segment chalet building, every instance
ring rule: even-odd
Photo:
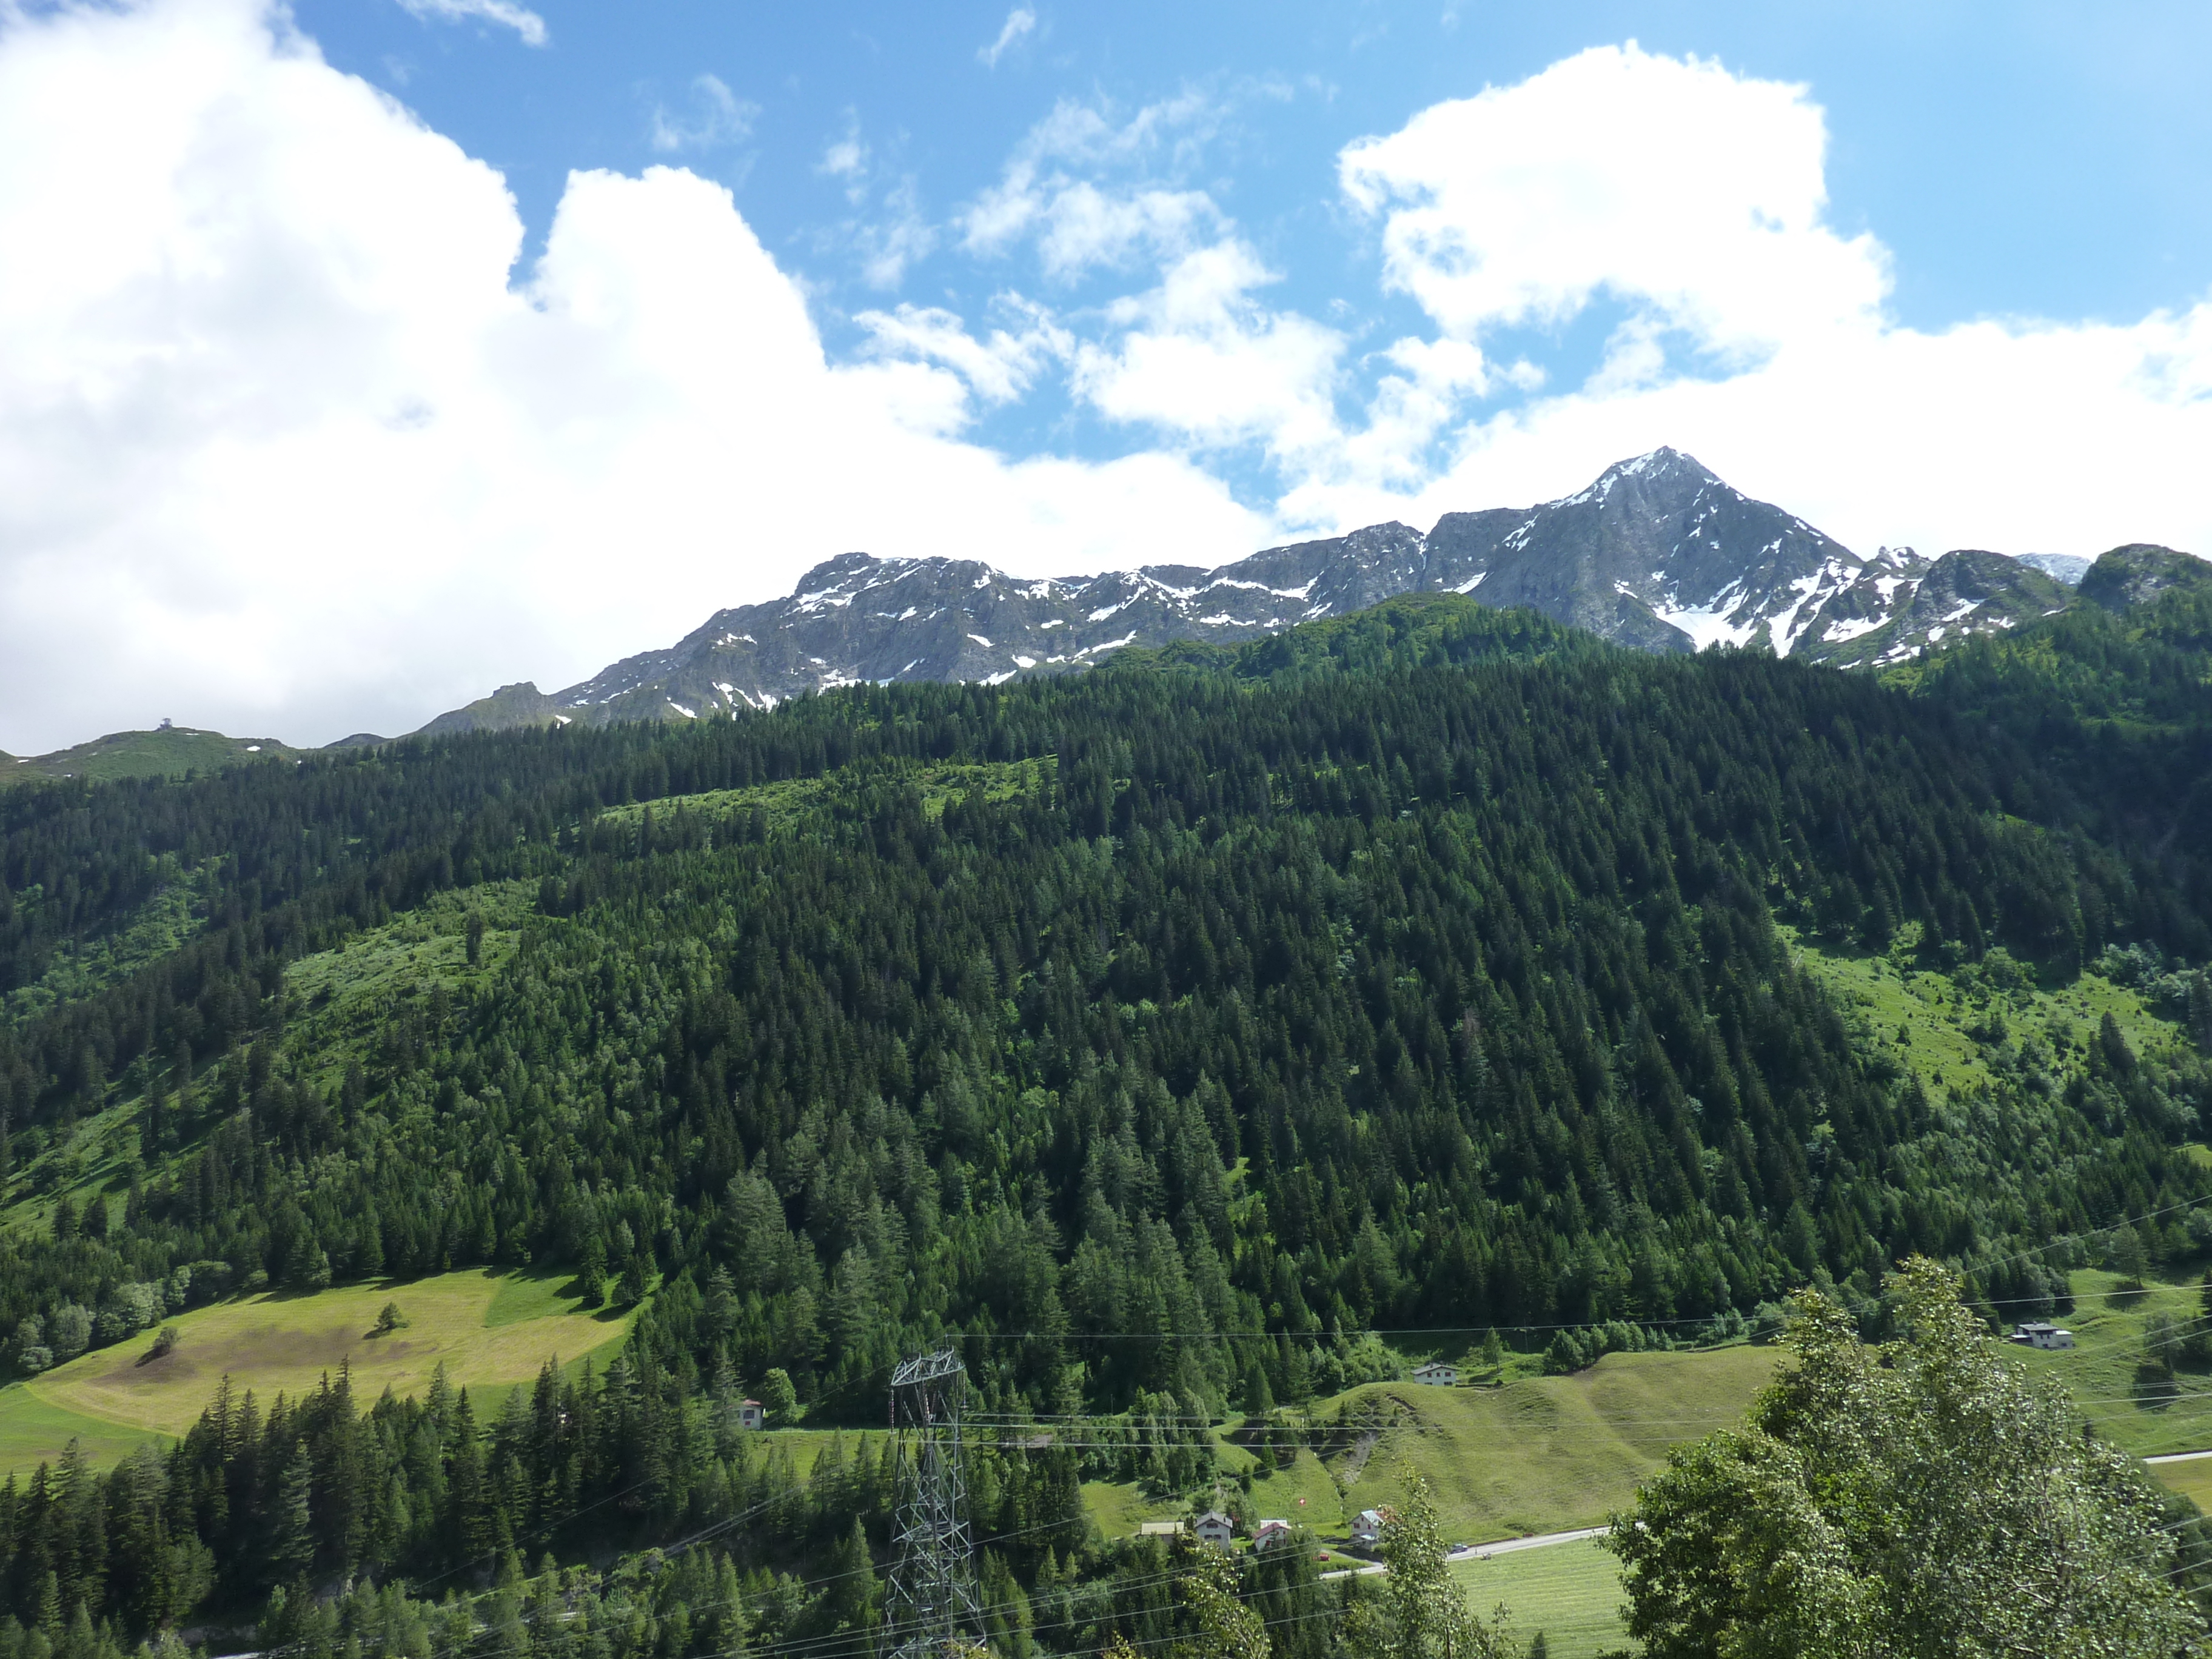
[[[1460,1378],[1456,1366],[1441,1362],[1429,1362],[1415,1369],[1412,1375],[1415,1382],[1436,1386],[1455,1386]]]
[[[1351,1531],[1352,1541],[1358,1546],[1371,1548],[1378,1546],[1382,1525],[1382,1518],[1378,1510],[1369,1509],[1360,1512],[1354,1520]]]
[[[1263,1519],[1254,1530],[1253,1541],[1255,1550],[1263,1549],[1288,1538],[1292,1529],[1291,1525],[1287,1520],[1278,1518]]]
[[[1228,1548],[1234,1538],[1235,1524],[1228,1515],[1218,1510],[1210,1510],[1198,1517],[1192,1528],[1200,1540],[1218,1547]]]
[[[738,1427],[742,1430],[762,1430],[764,1426],[764,1407],[758,1400],[746,1399],[738,1402],[737,1408]]]
[[[2075,1346],[2074,1334],[2069,1331],[2045,1322],[2025,1322],[2017,1326],[2008,1340],[2014,1343],[2041,1349],[2073,1349]]]

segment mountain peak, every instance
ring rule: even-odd
[[[1581,491],[1547,504],[1555,507],[1579,506],[1594,503],[1602,506],[1610,499],[1616,487],[1632,480],[1647,486],[1691,484],[1699,486],[1722,483],[1721,480],[1692,456],[1666,445],[1643,454],[1615,462]]]
[[[1948,601],[1912,607],[1933,563],[1903,548],[1864,559],[1784,509],[1743,495],[1681,449],[1663,446],[1614,463],[1577,494],[1534,507],[1444,514],[1425,534],[1395,521],[1264,550],[1214,568],[1164,565],[1052,579],[1016,578],[977,559],[842,554],[814,565],[787,598],[720,611],[672,647],[639,653],[550,696],[516,685],[432,723],[433,731],[525,723],[687,719],[771,708],[795,696],[849,686],[919,681],[1002,683],[1020,675],[1078,672],[1122,650],[1188,641],[1229,647],[1412,592],[1460,592],[1496,607],[1523,606],[1632,648],[1679,653],[1718,645],[1759,647],[1860,666],[1893,661],[1955,633],[2000,627],[2073,599],[2039,571],[2008,561],[1953,556],[1940,586]]]

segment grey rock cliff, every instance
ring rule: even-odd
[[[1613,466],[1577,495],[1534,507],[1447,514],[1426,534],[1396,522],[1269,549],[1213,569],[1171,564],[1067,578],[1017,579],[979,561],[847,554],[815,566],[787,598],[720,611],[674,646],[617,661],[592,678],[549,695],[527,684],[507,686],[425,726],[434,733],[541,724],[687,718],[771,707],[796,695],[866,683],[1004,680],[1088,668],[1120,649],[1190,640],[1233,645],[1411,592],[1459,592],[1498,606],[1527,606],[1630,647],[1674,653],[1734,643],[1856,667],[1892,663],[1957,634],[2002,628],[2075,602],[2075,593],[2036,565],[2000,555],[1962,550],[1930,561],[1905,548],[1862,557],[1796,515],[1737,491],[1686,454],[1664,447]],[[2138,587],[2170,579],[2148,566],[2124,580]]]

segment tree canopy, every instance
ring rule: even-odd
[[[1811,1290],[1796,1297],[1786,1340],[1794,1361],[1756,1402],[1744,1425],[1676,1449],[1613,1526],[1608,1542],[1624,1564],[1632,1631],[1651,1659],[1771,1659],[1815,1653],[1845,1659],[1944,1659],[1964,1655],[2146,1656],[2204,1652],[2212,1645],[2212,1624],[2173,1581],[2175,1543],[2142,1464],[2083,1431],[2060,1384],[2031,1376],[1960,1303],[1957,1277],[1923,1257],[1908,1261],[1892,1285],[1898,1337],[1871,1348],[1835,1301]]]

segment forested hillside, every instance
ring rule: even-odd
[[[1901,688],[1747,653],[1662,659],[1619,652],[1534,616],[1430,597],[1228,651],[1188,647],[1045,683],[854,689],[735,719],[424,739],[173,782],[27,785],[0,794],[0,1168],[14,1224],[0,1238],[0,1327],[10,1364],[31,1373],[229,1290],[538,1262],[642,1311],[615,1368],[514,1395],[495,1425],[455,1399],[222,1403],[173,1456],[58,1474],[0,1503],[7,1607],[27,1627],[87,1613],[130,1636],[362,1566],[443,1585],[548,1549],[562,1560],[720,1531],[676,1570],[752,1607],[754,1640],[801,1639],[867,1622],[854,1585],[885,1536],[879,1454],[805,1487],[729,1428],[743,1390],[815,1425],[880,1424],[890,1365],[947,1335],[961,1343],[982,1408],[1002,1421],[1114,1413],[1122,1431],[993,1468],[986,1509],[992,1603],[1060,1652],[1173,1626],[1156,1565],[1085,1539],[1074,1483],[1095,1466],[1185,1492],[1211,1478],[1189,1423],[1308,1401],[1419,1354],[1505,1343],[1575,1351],[1728,1336],[1794,1285],[1822,1282],[1876,1331],[1881,1273],[1909,1252],[1948,1259],[2008,1318],[2063,1305],[2065,1271],[2122,1220],[2153,1259],[2189,1254],[2208,1075],[2193,1053],[2138,1054],[2116,1031],[1992,1047],[1985,1080],[1937,1085],[1857,1037],[1777,927],[1833,951],[1970,973],[1987,958],[2057,981],[2125,950],[2182,976],[2212,954],[2211,846],[2185,823],[2205,767],[2196,704],[2155,644],[2079,646],[2084,606],[2045,636],[2173,714],[2123,751],[2135,775],[2119,806],[2100,718],[2025,638],[1976,643]],[[706,1620],[659,1643],[669,1655],[734,1645]],[[1320,1636],[1286,1614],[1279,1651]]]

